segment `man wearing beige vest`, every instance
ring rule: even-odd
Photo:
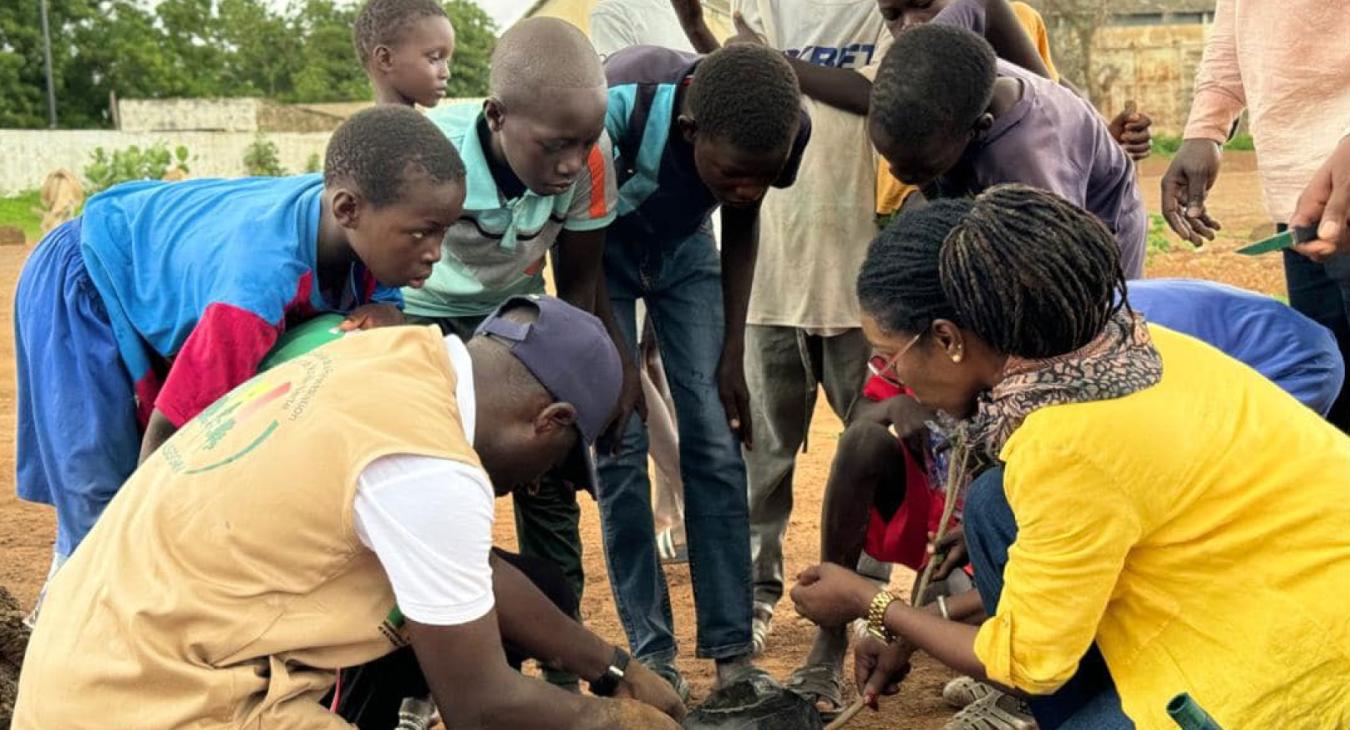
[[[493,495],[534,484],[548,470],[561,466],[578,486],[592,486],[591,446],[615,409],[621,380],[618,354],[599,320],[558,300],[534,296],[509,299],[466,344],[431,327],[394,327],[352,334],[249,380],[191,421],[136,471],[52,585],[24,662],[14,728],[342,728],[350,725],[320,704],[339,668],[363,665],[410,644],[447,726],[510,728],[674,728],[684,708],[666,683],[565,615],[515,568],[492,554]],[[635,699],[604,699],[574,695],[509,669],[503,640],[589,680],[593,694]]]

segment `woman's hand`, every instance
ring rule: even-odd
[[[797,584],[791,591],[791,597],[799,614],[821,626],[832,627],[842,626],[866,614],[870,604],[879,591],[875,585],[851,570],[832,563],[823,563],[806,569],[798,575]]]
[[[878,710],[877,700],[880,695],[893,695],[899,692],[899,684],[910,671],[910,659],[916,648],[906,642],[899,641],[888,644],[868,634],[854,646],[855,678],[859,693],[867,706]]]

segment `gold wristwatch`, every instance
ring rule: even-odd
[[[884,622],[886,612],[890,604],[897,599],[885,589],[878,592],[871,602],[866,616],[868,633],[888,644],[894,640],[894,636],[886,627]]]

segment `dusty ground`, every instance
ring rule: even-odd
[[[0,341],[0,439],[0,585],[10,589],[26,609],[31,606],[47,569],[54,524],[51,509],[16,501],[13,488],[14,391],[12,330],[8,325],[12,312],[12,293],[26,250],[21,247],[0,247],[0,322],[6,322]],[[1231,254],[1232,249],[1268,231],[1269,225],[1262,203],[1252,155],[1237,152],[1226,157],[1224,171],[1212,195],[1211,208],[1225,226],[1222,239],[1195,253],[1187,244],[1172,239],[1172,251],[1156,255],[1149,263],[1149,276],[1183,276],[1213,279],[1273,294],[1285,293],[1279,257],[1246,258]],[[816,560],[821,489],[842,427],[821,400],[810,437],[811,451],[800,458],[797,474],[797,503],[786,546],[789,576]],[[849,726],[855,728],[939,728],[949,715],[938,694],[949,673],[933,661],[922,658],[899,696],[885,703],[880,714],[864,713]],[[583,610],[592,629],[619,643],[624,636],[611,603],[599,538],[598,516],[593,502],[583,498],[582,530],[586,541],[588,581]],[[782,678],[804,658],[811,635],[810,627],[795,617],[789,605],[783,605],[762,666]],[[694,625],[688,569],[678,568],[668,571],[680,643],[692,653]],[[696,700],[706,696],[712,680],[710,664],[687,656],[679,662],[692,681]],[[1158,182],[1167,162],[1153,159],[1144,165],[1142,186],[1150,211],[1158,211]],[[503,546],[515,545],[508,500],[500,503],[496,536]],[[893,583],[903,591],[913,578],[902,569],[897,571]]]

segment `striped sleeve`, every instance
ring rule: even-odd
[[[587,160],[587,166],[574,185],[572,200],[563,226],[565,230],[576,231],[595,230],[607,226],[615,219],[618,197],[612,147],[608,134],[602,132],[601,137],[592,148]]]

